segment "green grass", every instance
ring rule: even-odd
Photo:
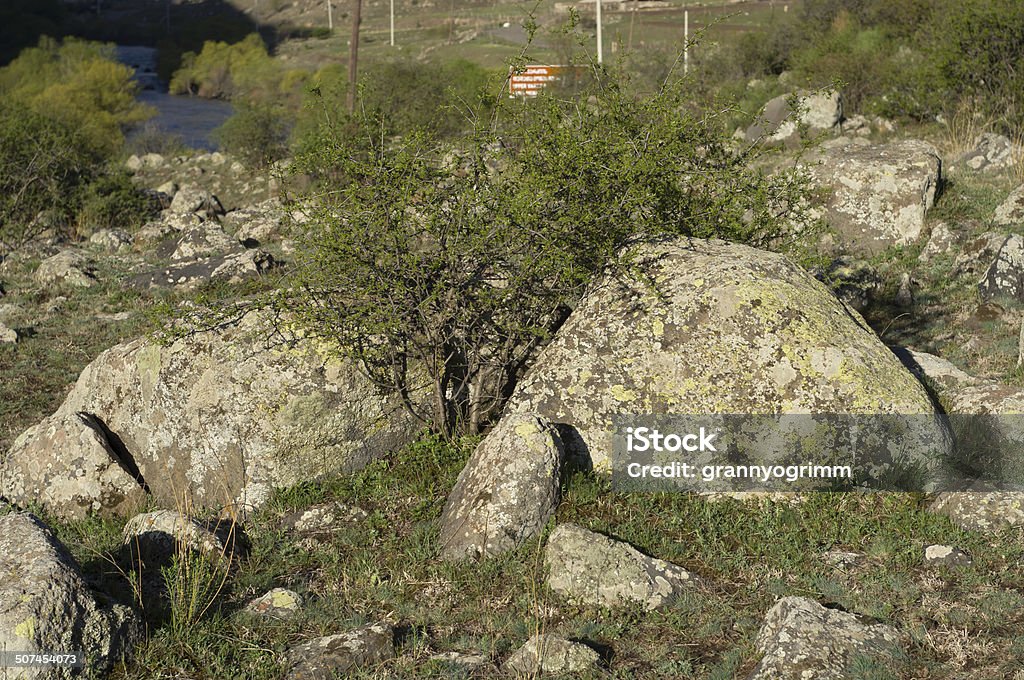
[[[614,610],[569,604],[546,589],[541,539],[505,556],[478,562],[449,563],[439,559],[437,522],[447,494],[470,450],[427,440],[348,477],[281,491],[248,523],[253,549],[212,611],[189,628],[155,627],[134,663],[116,672],[115,678],[278,678],[285,649],[310,638],[345,631],[363,623],[386,619],[398,628],[397,659],[386,665],[391,677],[416,678],[460,677],[454,668],[428,658],[439,652],[483,653],[498,663],[540,629],[587,641],[604,652],[609,678],[733,678],[747,675],[758,659],[752,644],[767,610],[780,596],[803,595],[897,625],[909,642],[910,668],[904,677],[999,677],[1021,661],[1024,575],[1015,567],[1024,557],[1024,546],[1017,531],[985,536],[956,528],[945,518],[924,512],[921,496],[906,494],[811,494],[802,503],[715,501],[684,494],[628,494],[612,492],[604,479],[580,472],[567,479],[556,522],[573,522],[627,541],[648,553],[680,564],[699,575],[703,585],[662,611],[647,613],[632,607]],[[370,517],[312,546],[301,545],[278,526],[285,513],[330,499],[364,508]],[[239,610],[246,601],[277,585],[294,589],[308,602],[301,614],[288,621],[259,621]],[[61,533],[79,556],[114,548],[115,526],[94,520]],[[974,565],[954,572],[920,567],[925,545],[952,543],[973,554]],[[826,564],[821,553],[835,549],[862,553],[865,558],[848,572]],[[857,678],[895,677],[865,666]],[[955,675],[958,664],[973,667],[972,674]],[[381,677],[382,669],[372,669],[365,676]]]

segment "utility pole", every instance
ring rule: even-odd
[[[333,20],[331,0],[326,0],[327,8],[328,20],[328,24],[329,30],[333,31]]]
[[[354,114],[356,105],[357,74],[359,35],[361,16],[361,8],[362,0],[354,0],[354,6],[352,30],[350,45],[349,78],[348,107],[350,114]]]
[[[597,40],[597,60],[599,64],[603,63],[602,31],[602,5],[601,0],[596,0],[596,28],[597,32],[596,36]]]
[[[684,10],[684,75],[688,74],[689,56],[689,25],[688,10]]]
[[[394,0],[390,0],[390,45],[393,47],[395,44],[395,27]]]

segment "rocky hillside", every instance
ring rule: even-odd
[[[0,262],[0,477],[0,647],[29,653],[82,652],[87,677],[140,678],[522,677],[837,678],[1020,678],[1024,493],[1007,486],[932,486],[905,493],[810,493],[798,496],[631,493],[613,487],[608,474],[618,418],[644,413],[879,414],[926,417],[942,446],[900,461],[925,476],[943,468],[955,449],[941,417],[981,414],[1006,470],[1019,470],[1022,433],[1008,416],[1024,409],[1024,174],[1019,147],[990,133],[959,149],[938,138],[915,138],[884,120],[844,119],[838,94],[811,99],[802,125],[794,123],[784,100],[770,106],[760,130],[738,131],[737,146],[767,135],[778,148],[773,168],[798,167],[813,185],[816,228],[794,234],[775,252],[711,239],[657,239],[634,246],[632,277],[610,276],[591,289],[524,372],[501,418],[482,437],[450,443],[428,436],[398,398],[385,395],[356,367],[288,324],[288,309],[241,313],[200,330],[182,326],[167,312],[240,299],[270,289],[295,259],[295,239],[310,217],[283,194],[281,179],[217,153],[183,158],[131,157],[125,167],[160,206],[159,216],[133,233],[102,228],[80,243],[43,238]],[[71,678],[70,669],[52,667],[31,677]]]

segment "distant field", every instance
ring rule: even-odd
[[[370,60],[397,55],[420,59],[442,60],[465,58],[489,68],[501,68],[509,57],[519,54],[525,42],[524,20],[535,5],[531,3],[428,0],[396,0],[395,47],[390,46],[389,3],[383,0],[364,1],[360,55]],[[799,2],[769,1],[688,3],[681,0],[665,0],[653,8],[633,9],[633,3],[604,0],[603,13],[605,59],[610,59],[622,49],[663,51],[681,48],[684,38],[684,11],[688,10],[691,36],[706,28],[706,43],[721,40],[732,34],[761,26],[797,9]],[[534,61],[563,61],[570,42],[558,32],[569,16],[564,8],[574,3],[579,8],[581,31],[592,36],[586,48],[596,52],[594,2],[568,3],[545,1],[536,5],[536,15],[540,29],[528,54]],[[278,54],[298,66],[314,68],[347,56],[349,37],[349,2],[336,3],[334,12],[335,30],[329,37],[289,40],[278,46]],[[316,3],[288,20],[308,27],[326,25],[326,4]],[[273,13],[262,20],[275,22]]]

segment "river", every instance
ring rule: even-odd
[[[158,114],[146,124],[177,137],[188,147],[210,151],[216,150],[217,145],[212,136],[213,131],[223,123],[233,112],[232,106],[226,102],[169,94],[165,83],[161,82],[156,75],[157,52],[155,48],[143,46],[117,46],[117,59],[134,69],[136,79],[141,87],[137,100],[155,108]]]

